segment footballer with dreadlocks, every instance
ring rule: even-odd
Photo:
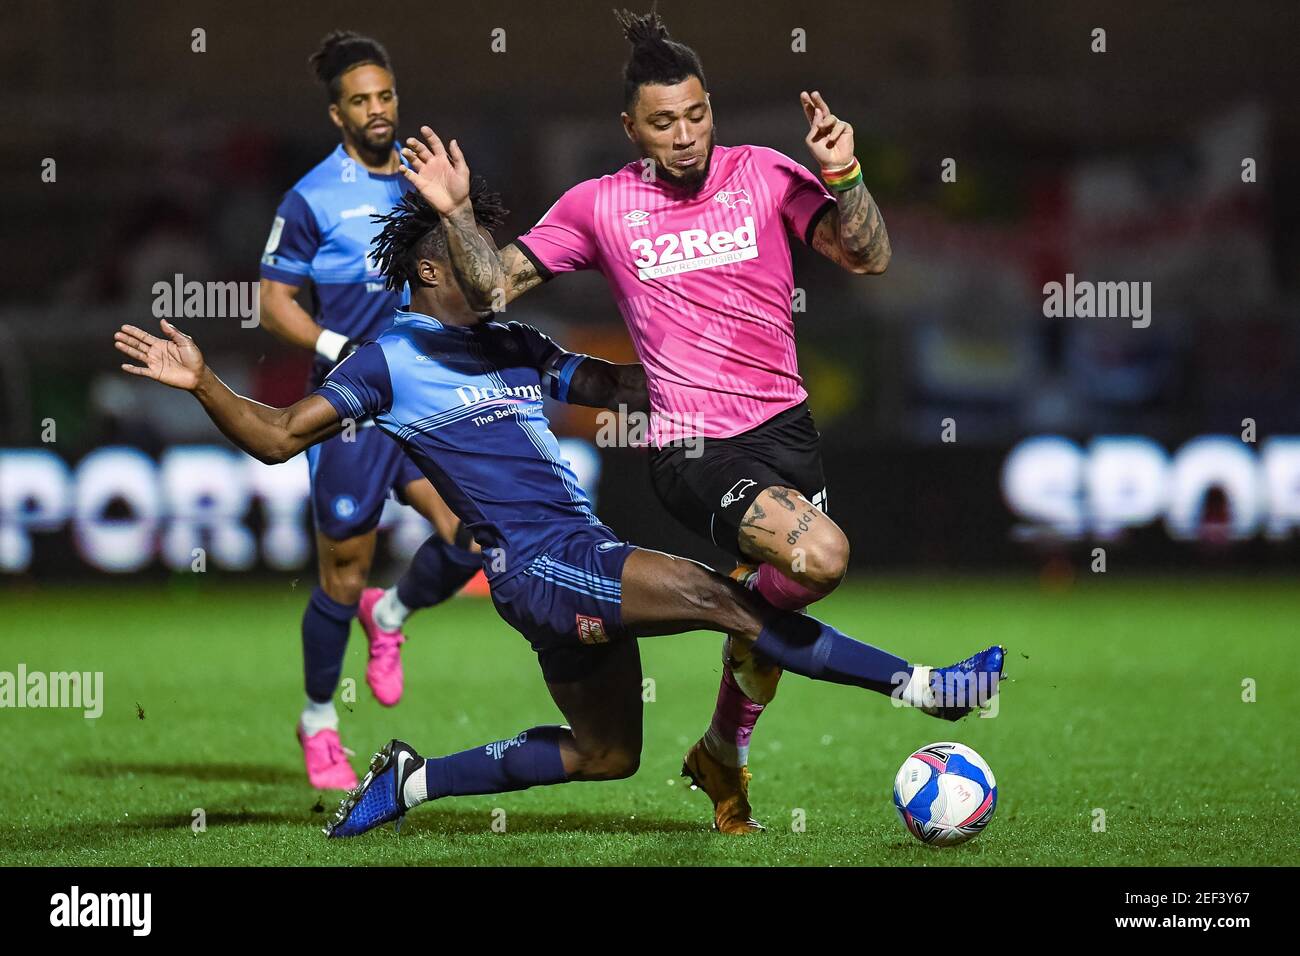
[[[358,781],[338,735],[338,716],[333,703],[353,617],[360,619],[370,647],[365,679],[382,705],[396,705],[404,689],[400,650],[407,613],[448,599],[479,570],[480,558],[456,542],[457,521],[399,446],[367,420],[358,420],[341,435],[312,449],[308,456],[320,582],[310,596],[301,626],[307,699],[297,728],[310,783],[320,789],[351,789]],[[407,190],[395,141],[398,97],[388,54],[377,41],[351,32],[336,31],[326,36],[308,62],[328,96],[328,114],[342,142],[286,193],[278,209],[260,265],[262,324],[279,338],[316,353],[309,386],[316,387],[335,363],[389,325],[401,291],[388,290],[366,256],[376,227],[370,215],[389,208]],[[381,513],[390,491],[428,518],[438,530],[416,552],[405,575],[390,589],[366,588]],[[295,298],[308,281],[314,313],[309,313]]]
[[[640,765],[643,707],[638,639],[705,629],[725,634],[784,669],[817,680],[866,688],[944,719],[957,720],[996,695],[1006,653],[996,645],[946,669],[915,666],[883,650],[857,641],[809,615],[778,609],[741,584],[698,563],[623,542],[594,515],[544,416],[543,396],[588,406],[646,410],[646,370],[564,351],[539,331],[515,322],[500,324],[467,297],[451,264],[445,221],[414,192],[383,220],[376,258],[391,290],[410,285],[410,304],[386,331],[339,363],[310,395],[287,408],[271,408],[235,394],[207,367],[194,340],[163,319],[161,338],[127,324],[114,335],[124,371],[191,392],[227,438],[261,461],[277,464],[338,434],[348,418],[369,417],[409,455],[478,542],[497,613],[532,644],[550,694],[567,723],[537,726],[457,753],[426,757],[402,740],[392,739],[376,754],[363,781],[349,793],[324,831],[331,837],[354,837],[404,815],[420,803],[456,796],[500,793],[581,780],[612,780],[632,775]],[[499,222],[499,202],[478,183],[469,183],[465,202],[483,226]]]
[[[651,476],[657,495],[675,517],[742,561],[734,573],[778,609],[798,610],[832,592],[846,573],[850,544],[828,514],[819,440],[798,368],[791,308],[793,286],[790,235],[856,275],[884,273],[892,252],[881,214],[863,182],[850,125],[833,113],[819,91],[799,94],[807,126],[805,142],[820,167],[822,182],[800,164],[769,147],[716,145],[713,112],[698,54],[671,37],[655,11],[648,14],[616,13],[632,51],[625,65],[623,129],[642,156],[615,173],[580,183],[567,191],[532,229],[499,250],[481,239],[466,201],[470,171],[455,139],[446,147],[428,126],[407,142],[405,176],[443,216],[454,266],[471,303],[498,308],[560,273],[595,268],[605,274],[646,371],[651,402]],[[750,737],[759,715],[775,693],[780,670],[729,639],[723,645],[723,673],[714,715],[706,733],[684,758],[683,773],[712,798],[716,828],[731,835],[757,832],[748,797]]]

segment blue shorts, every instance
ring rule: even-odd
[[[492,598],[501,617],[531,642],[547,683],[567,683],[584,679],[601,665],[614,642],[625,637],[621,605],[621,581],[624,562],[636,547],[618,540],[610,529],[602,525],[587,526],[547,551],[532,558],[524,570],[492,586]]]
[[[367,533],[378,525],[385,501],[391,491],[399,491],[412,481],[424,476],[397,442],[377,427],[356,427],[353,441],[344,441],[341,434],[308,449],[312,510],[317,529],[329,539],[344,540]]]

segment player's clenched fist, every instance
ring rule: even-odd
[[[432,207],[442,215],[450,215],[468,204],[470,189],[470,170],[454,138],[446,148],[434,131],[428,125],[420,127],[424,142],[414,137],[408,138],[406,145],[401,151],[408,164],[401,169],[404,176]]]
[[[167,338],[158,338],[132,325],[123,325],[114,336],[116,349],[141,364],[137,365],[123,363],[121,368],[126,372],[151,378],[163,384],[192,392],[198,387],[205,369],[203,357],[194,340],[164,319],[159,324]]]
[[[800,99],[810,127],[804,139],[816,161],[825,169],[847,166],[854,160],[853,130],[851,125],[833,114],[819,92],[801,92]]]

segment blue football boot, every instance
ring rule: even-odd
[[[397,820],[398,830],[407,811],[403,796],[403,787],[411,773],[423,766],[424,761],[412,747],[395,738],[373,757],[366,775],[359,785],[348,793],[342,801],[332,821],[322,831],[329,837],[336,838],[356,836],[389,822]]]
[[[930,686],[933,693],[933,703],[921,708],[927,713],[945,720],[956,721],[970,713],[973,709],[987,705],[997,693],[1003,677],[1005,649],[1002,645],[995,645],[951,666],[931,669]]]

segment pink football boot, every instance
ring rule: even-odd
[[[357,615],[369,642],[369,658],[366,670],[366,680],[375,697],[382,705],[391,707],[399,702],[405,686],[400,655],[400,646],[407,640],[401,631],[387,631],[380,629],[374,618],[374,607],[385,591],[379,588],[369,588],[364,590],[359,602]]]
[[[309,736],[305,734],[301,723],[297,729],[297,735],[304,751],[304,758],[309,780],[313,787],[324,790],[350,790],[358,786],[358,778],[347,760],[348,752],[343,748],[337,731],[333,729],[323,729]]]

